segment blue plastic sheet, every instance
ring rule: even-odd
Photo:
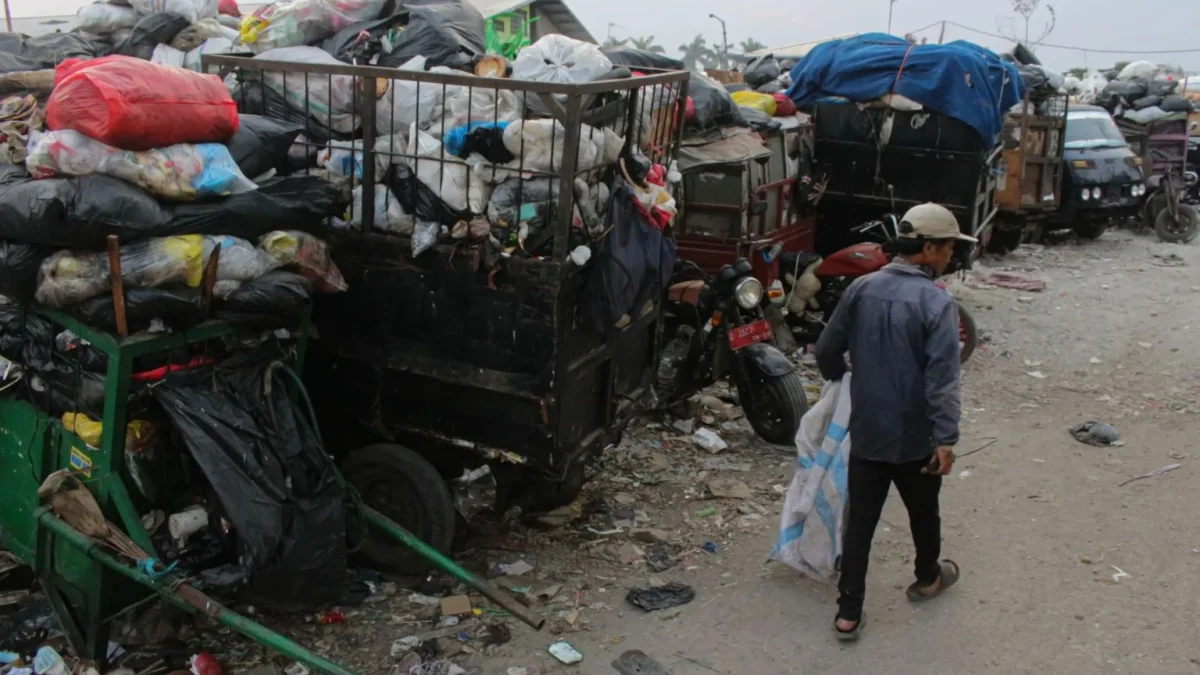
[[[899,94],[919,103],[928,109],[960,120],[978,130],[988,146],[993,146],[1003,126],[1003,116],[1024,96],[1024,84],[1014,64],[1003,61],[993,52],[968,42],[958,41],[943,45],[914,45],[900,38],[880,33],[873,33],[830,42],[818,46],[796,64],[791,73],[793,84],[787,95],[802,109],[824,98],[843,97],[853,102],[872,101],[890,93]]]

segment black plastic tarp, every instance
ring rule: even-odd
[[[415,2],[405,3],[409,13],[407,26],[391,53],[383,55],[377,64],[384,67],[398,67],[417,56],[426,56],[426,67],[444,66],[457,69],[470,69],[479,58],[486,53],[486,42],[483,17],[479,10],[465,0],[449,0],[442,2],[419,3]]]
[[[622,181],[617,181],[611,193],[607,215],[608,231],[589,273],[582,300],[583,311],[598,332],[605,335],[650,299],[661,297],[669,282],[677,253],[676,241],[656,228],[639,209],[632,189]]]
[[[300,317],[304,308],[310,304],[312,283],[301,275],[281,270],[275,270],[255,279],[245,282],[224,300],[216,303],[215,316],[222,321],[245,326],[277,327],[281,325],[289,325]]]
[[[261,185],[258,190],[210,200],[168,205],[161,204],[141,189],[123,180],[101,175],[31,180],[22,167],[0,165],[0,239],[64,248],[103,249],[107,235],[115,234],[125,241],[183,234],[225,234],[251,240],[277,229],[313,231],[321,227],[329,217],[344,212],[343,197],[335,186],[315,176],[284,177]]]
[[[258,602],[276,608],[316,608],[341,601],[347,583],[344,495],[331,460],[299,407],[289,398],[290,378],[272,370],[260,352],[234,355],[214,369],[169,379],[153,390],[179,438],[210,482],[243,553],[238,557],[252,572],[248,589]]]
[[[65,33],[51,33],[32,37],[18,33],[0,33],[0,73],[52,69],[63,60],[70,58],[92,58],[106,55],[111,49],[111,44],[102,37],[81,32],[67,32]]]
[[[131,333],[148,329],[155,319],[161,320],[167,327],[177,330],[185,330],[203,321],[205,316],[201,295],[197,289],[189,289],[129,287],[125,289],[124,298],[128,327]],[[88,325],[108,331],[116,331],[116,321],[112,295],[107,293],[79,304],[71,311]]]
[[[640,68],[670,70],[685,70],[684,62],[665,55],[640,49],[624,47],[614,47],[601,50],[608,57],[614,66],[622,66],[634,69]]]
[[[321,44],[321,48],[339,60],[349,63],[367,63],[370,59],[381,51],[381,38],[397,26],[404,26],[409,18],[407,12],[399,12],[383,18],[355,23],[340,30]]]

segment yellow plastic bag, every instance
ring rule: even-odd
[[[759,110],[770,116],[774,116],[777,106],[777,102],[773,96],[752,91],[745,90],[732,93],[731,95],[733,99],[738,105]]]
[[[77,435],[87,446],[98,447],[101,443],[103,428],[102,422],[97,421],[84,414],[69,412],[62,415],[62,421],[66,430]],[[125,445],[127,450],[137,450],[148,446],[153,439],[155,432],[155,427],[151,422],[143,420],[134,420],[127,424]]]

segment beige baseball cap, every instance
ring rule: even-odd
[[[978,242],[976,238],[963,234],[953,213],[943,206],[933,203],[927,203],[913,207],[906,212],[901,220],[899,236],[905,238],[956,239],[971,242]]]

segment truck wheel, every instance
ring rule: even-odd
[[[1107,223],[1103,221],[1097,222],[1086,222],[1076,224],[1073,228],[1074,233],[1081,238],[1091,240],[1095,240],[1101,237],[1108,228]]]
[[[742,397],[744,402],[750,402],[750,406],[745,406],[746,417],[755,431],[763,440],[776,445],[790,445],[794,444],[800,421],[808,408],[807,398],[803,387],[803,381],[798,372],[793,371],[781,376],[770,379],[756,386],[751,395]]]
[[[456,524],[456,510],[447,484],[435,468],[415,451],[395,444],[381,443],[368,446],[351,453],[341,466],[344,477],[359,493],[364,502],[441,552],[448,553],[453,541]],[[382,569],[406,575],[422,575],[433,565],[400,542],[369,529],[358,550],[372,563]]]
[[[1181,204],[1178,207],[1178,217],[1173,216],[1169,208],[1164,209],[1159,212],[1155,221],[1155,229],[1160,239],[1166,242],[1186,244],[1194,240],[1200,232],[1200,213],[1192,206]]]
[[[966,363],[967,361],[977,348],[979,339],[977,326],[972,314],[957,300],[956,304],[959,320],[960,357],[961,363]]]

